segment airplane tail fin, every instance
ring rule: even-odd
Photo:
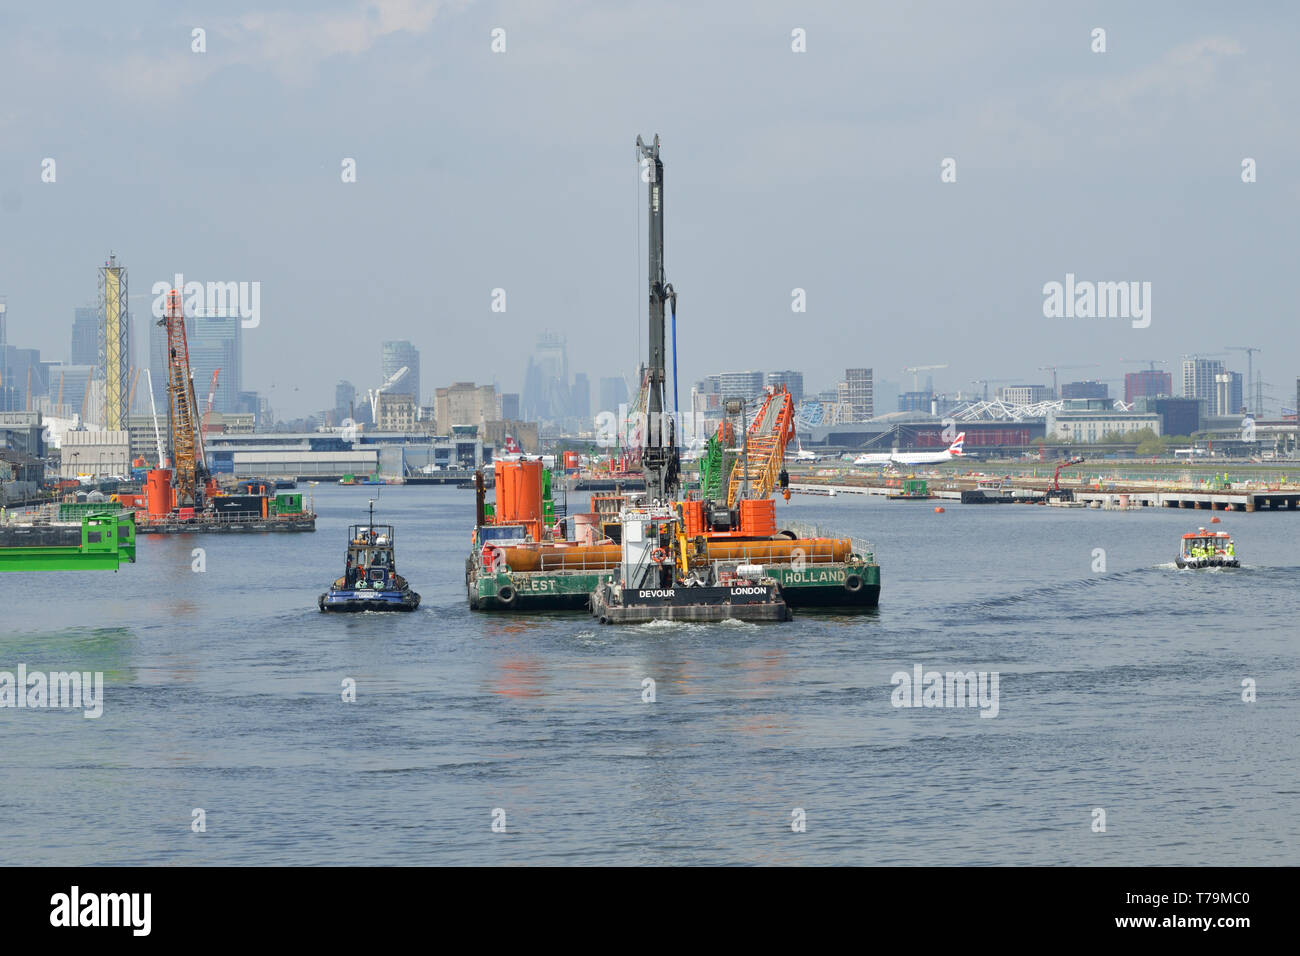
[[[954,456],[962,456],[965,436],[965,432],[961,432],[957,436],[953,443],[948,448],[949,453]]]

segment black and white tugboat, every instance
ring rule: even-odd
[[[1209,532],[1204,528],[1200,528],[1195,532],[1183,535],[1180,551],[1175,561],[1177,567],[1181,569],[1201,569],[1217,567],[1241,567],[1231,536],[1224,532]]]
[[[396,570],[393,526],[373,523],[373,498],[370,502],[370,520],[368,524],[350,526],[344,577],[337,578],[327,593],[320,595],[318,603],[321,612],[412,611],[419,606],[420,596]]]
[[[621,512],[621,562],[614,580],[602,583],[590,597],[590,612],[603,624],[641,623],[659,620],[713,622],[731,619],[757,622],[790,620],[792,616],[776,580],[763,574],[761,567],[733,562],[708,562],[706,547],[692,546],[682,531],[680,515],[674,508],[662,506],[630,507]]]

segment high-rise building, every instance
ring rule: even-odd
[[[459,382],[447,387],[440,387],[435,390],[434,408],[437,427],[440,433],[449,434],[454,426],[482,426],[485,422],[498,420],[502,417],[498,393],[493,385],[478,386],[471,382]]]
[[[1092,381],[1064,383],[1061,387],[1061,399],[1103,399],[1109,397],[1108,387],[1105,383]]]
[[[804,391],[803,373],[791,370],[768,371],[765,376],[765,386],[785,385],[791,395],[793,402],[797,404],[803,399]]]
[[[501,398],[502,418],[506,420],[515,421],[519,420],[521,407],[520,393],[502,393],[500,397]]]
[[[4,368],[3,391],[0,395],[0,411],[24,411],[34,407],[34,398],[46,396],[47,386],[47,366],[41,362],[39,349],[27,349],[6,345],[0,347],[0,368]]]
[[[724,401],[735,398],[751,401],[761,397],[764,390],[764,376],[762,371],[747,371],[722,373],[718,377],[718,385],[719,391]]]
[[[411,394],[417,406],[421,403],[420,378],[420,352],[407,340],[397,340],[382,342],[381,367],[381,380],[386,382],[404,367],[408,369],[409,378],[405,379],[400,389],[396,388],[390,391]]]
[[[336,384],[334,396],[334,410],[339,421],[349,417],[354,417],[354,409],[356,402],[356,388],[350,381],[342,380]]]
[[[621,376],[603,377],[599,379],[599,409],[617,414],[620,407],[628,402],[628,394],[626,385]],[[695,389],[699,391],[698,384]]]
[[[1130,404],[1140,397],[1172,397],[1172,375],[1168,372],[1150,369],[1125,374],[1125,402]],[[1182,434],[1167,432],[1167,434]]]
[[[873,370],[871,368],[846,368],[844,383],[846,387],[844,398],[849,403],[851,422],[861,422],[869,420],[874,416]]]
[[[412,397],[406,394],[380,393],[376,396],[375,409],[375,426],[377,431],[408,433],[414,431],[417,417],[417,407]]]
[[[227,317],[198,317],[193,320],[193,333],[187,331],[188,347],[196,401],[201,415],[206,409],[214,371],[219,369],[218,386],[214,397],[213,410],[225,414],[238,412],[238,395],[242,388],[241,349],[242,344],[241,321],[237,314]]]
[[[915,412],[930,413],[936,396],[932,391],[924,390],[916,391],[901,392],[898,397],[897,407],[899,412]]]
[[[75,308],[71,337],[70,364],[75,366],[98,365],[98,310],[92,306]]]
[[[585,373],[575,373],[573,383],[570,404],[570,415],[587,420],[591,415],[591,389],[588,377]]]
[[[1016,405],[1022,405],[1035,404],[1050,400],[1053,396],[1050,388],[1044,385],[1018,385],[1003,387],[998,390],[1000,400],[1007,404]]]
[[[1200,399],[1206,402],[1208,411],[1213,414],[1216,407],[1216,376],[1225,372],[1223,361],[1190,357],[1183,360],[1182,367],[1182,380],[1183,397]]]
[[[556,421],[573,415],[571,405],[573,394],[570,380],[565,339],[557,333],[545,331],[539,336],[537,346],[528,362],[522,399],[523,416],[530,421]]]

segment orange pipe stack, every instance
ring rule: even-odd
[[[777,538],[769,540],[741,541],[708,541],[707,546],[708,559],[712,561],[727,560],[741,560],[757,564],[788,564],[800,557],[807,565],[846,561],[852,549],[849,539],[818,538],[814,539]],[[616,568],[621,560],[621,549],[617,544],[556,547],[503,547],[505,563],[512,571],[525,572],[559,570],[606,570]]]

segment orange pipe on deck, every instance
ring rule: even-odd
[[[850,539],[817,538],[813,539],[781,539],[738,541],[710,541],[707,546],[709,561],[742,560],[758,564],[772,563],[788,564],[802,554],[802,560],[810,565],[846,561],[852,550]],[[617,567],[621,559],[621,547],[613,544],[605,545],[531,548],[503,547],[505,563],[513,571],[527,572],[546,570],[609,570]]]

